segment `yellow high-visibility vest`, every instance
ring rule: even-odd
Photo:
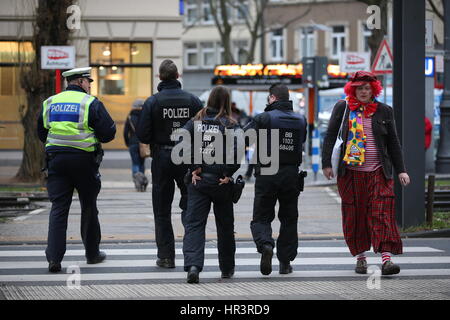
[[[43,119],[44,127],[49,130],[46,143],[46,147],[53,146],[60,146],[76,148],[89,152],[95,151],[95,145],[98,141],[94,134],[94,130],[88,126],[88,122],[89,108],[95,97],[82,92],[68,90],[52,96],[43,102]]]

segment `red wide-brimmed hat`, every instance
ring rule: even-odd
[[[365,71],[357,71],[350,79],[350,85],[353,86],[360,86],[367,82],[377,81],[378,80],[376,76],[373,73]]]

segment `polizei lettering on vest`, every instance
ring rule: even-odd
[[[163,118],[166,119],[166,118],[170,119],[185,118],[189,118],[189,108],[187,107],[180,108],[170,107],[163,107]]]
[[[78,104],[61,103],[59,104],[52,104],[50,108],[50,111],[53,112],[58,112],[73,113],[77,113],[79,110],[80,105]]]

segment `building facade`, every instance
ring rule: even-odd
[[[216,65],[223,64],[225,60],[221,37],[215,22],[213,14],[208,0],[184,0],[184,15],[183,24],[184,30],[182,35],[184,64],[183,77],[184,88],[189,91],[198,95],[211,88],[211,81],[214,69]],[[254,18],[255,12],[254,1],[249,0],[247,1],[241,1],[238,6],[227,6],[227,13],[229,21],[232,26],[231,37],[231,53],[233,57],[233,62],[239,64],[247,63],[247,55],[251,42],[251,38],[249,30],[245,23],[244,15],[249,14]],[[255,50],[255,61],[260,61],[260,49],[258,40]],[[220,11],[216,14],[220,17]]]
[[[69,45],[75,46],[76,54],[76,67],[91,66],[93,79],[91,94],[102,100],[117,125],[116,139],[104,146],[110,149],[120,149],[125,147],[123,139],[123,125],[133,102],[137,98],[146,98],[157,90],[158,79],[158,67],[163,59],[172,59],[182,71],[183,63],[181,35],[183,30],[179,0],[158,1],[154,0],[134,0],[130,3],[119,1],[97,0],[80,0],[75,3],[78,7],[68,11],[68,18],[78,14],[80,19],[79,28],[72,30]],[[23,132],[20,121],[19,106],[25,103],[25,96],[19,82],[20,69],[18,61],[31,61],[35,55],[30,41],[33,33],[32,23],[37,1],[16,0],[5,0],[0,3],[0,88],[0,102],[2,106],[2,116],[0,120],[0,149],[21,149],[23,142]]]

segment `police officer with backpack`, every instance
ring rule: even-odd
[[[187,203],[187,190],[183,180],[187,169],[186,165],[175,165],[170,157],[174,145],[173,132],[183,127],[202,107],[201,101],[195,96],[181,89],[181,83],[177,80],[179,76],[177,67],[172,60],[164,60],[161,64],[159,70],[159,77],[161,81],[158,86],[158,93],[150,97],[145,101],[136,131],[140,142],[150,144],[152,155],[151,171],[152,177],[152,200],[155,224],[156,241],[158,250],[157,255],[157,266],[164,268],[175,268],[175,244],[171,218],[171,209],[176,184],[180,190],[181,198],[179,205],[183,213],[186,209]]]
[[[90,83],[93,81],[90,76],[90,67],[78,68],[62,72],[68,83],[66,90],[49,98],[43,102],[42,112],[38,119],[38,136],[45,145],[48,173],[47,189],[52,205],[49,218],[48,242],[46,252],[50,272],[61,272],[61,263],[66,250],[66,235],[68,216],[74,190],[77,189],[81,207],[81,235],[85,250],[85,254],[88,264],[100,263],[106,258],[106,254],[99,250],[101,234],[96,203],[97,196],[101,188],[100,174],[98,170],[103,154],[100,143],[106,143],[114,139],[116,131],[116,126],[101,101],[90,95]]]
[[[199,112],[194,118],[186,124],[185,128],[189,133],[190,141],[187,141],[190,155],[190,177],[191,182],[188,186],[188,206],[183,222],[185,233],[183,241],[184,269],[187,273],[187,283],[199,283],[199,274],[203,269],[204,263],[205,229],[209,212],[212,204],[215,217],[218,243],[219,266],[222,278],[231,278],[235,270],[235,249],[233,204],[233,183],[232,176],[240,168],[240,160],[238,154],[239,147],[243,150],[244,140],[234,133],[236,129],[240,128],[238,124],[232,117],[229,89],[223,86],[217,86],[211,91],[206,107]],[[227,148],[227,140],[233,142],[232,148]],[[186,144],[185,140],[179,144]]]
[[[292,272],[290,261],[294,260],[297,254],[298,242],[297,224],[298,220],[298,196],[303,187],[304,172],[299,172],[299,167],[302,161],[302,148],[306,138],[306,121],[305,117],[293,111],[292,101],[289,100],[289,90],[284,84],[274,84],[269,88],[268,104],[263,113],[257,114],[251,122],[243,130],[255,129],[258,138],[257,147],[259,156],[261,147],[271,151],[272,144],[277,144],[274,149],[279,153],[275,156],[271,154],[272,159],[279,159],[274,163],[264,164],[259,157],[255,169],[255,192],[253,212],[253,218],[251,222],[251,232],[258,251],[261,255],[260,270],[263,275],[269,275],[272,270],[272,259],[275,242],[272,236],[271,224],[275,217],[275,207],[277,200],[279,204],[278,216],[280,221],[280,229],[278,238],[276,243],[280,274],[287,274]],[[267,145],[262,145],[260,129],[266,129],[268,133]],[[278,142],[270,139],[273,130],[278,131]],[[274,166],[278,169],[275,174],[266,174],[271,171],[264,167]]]

